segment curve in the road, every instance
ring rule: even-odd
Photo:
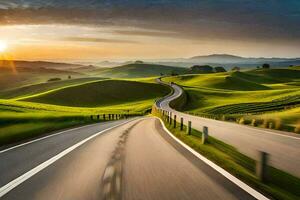
[[[2,199],[12,199],[16,200],[37,199],[49,200],[56,199],[70,199],[74,200],[91,199],[128,199],[132,200],[139,199],[220,199],[241,199],[246,200],[255,198],[233,183],[192,154],[165,132],[159,120],[155,118],[148,118],[144,119],[139,119],[129,122],[107,131],[103,134],[98,135],[87,141],[19,185],[2,197]]]
[[[209,119],[191,115],[177,111],[170,107],[169,103],[180,96],[183,91],[177,84],[169,84],[157,79],[157,81],[161,84],[167,85],[173,88],[173,94],[161,99],[156,102],[157,107],[172,113],[172,115],[177,115],[177,120],[180,120],[181,117],[184,118],[185,124],[188,120],[192,122],[192,127],[201,131],[204,125],[208,127],[210,135],[227,143],[235,147],[243,153],[257,160],[258,151],[263,151],[269,153],[271,165],[277,168],[281,169],[299,177],[300,177],[300,138],[284,134],[280,134],[276,131],[261,129],[233,123]]]

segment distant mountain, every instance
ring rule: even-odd
[[[199,61],[203,62],[212,63],[228,63],[241,62],[245,60],[246,58],[241,57],[233,55],[225,54],[211,54],[213,55],[199,56],[195,56],[188,59],[189,60]]]
[[[8,60],[0,60],[0,67],[5,67],[13,65],[16,67],[25,68],[44,68],[53,69],[66,70],[70,69],[75,68],[85,67],[85,65],[78,64],[62,63],[51,62],[43,61],[22,61],[18,60],[14,61]]]
[[[242,68],[254,68],[258,66],[260,66],[265,63],[269,63],[271,66],[276,68],[279,67],[289,67],[290,65],[297,66],[295,65],[300,65],[300,58],[266,58],[262,57],[258,58],[244,57],[234,55],[226,54],[211,54],[213,55],[197,56],[196,56],[189,58],[166,59],[162,60],[152,61],[152,63],[175,66],[180,67],[190,67],[194,65],[202,65],[221,66],[225,67],[227,70],[235,66],[238,66]]]
[[[209,63],[217,63],[221,64],[234,63],[249,64],[269,62],[271,63],[276,62],[290,62],[299,61],[300,63],[300,58],[266,58],[262,57],[258,58],[251,58],[237,56],[233,55],[225,54],[211,54],[213,55],[201,56],[195,56],[187,59],[187,60],[200,62]]]

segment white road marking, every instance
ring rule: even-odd
[[[189,151],[198,158],[214,169],[225,177],[232,182],[242,189],[255,198],[259,200],[269,200],[269,198],[265,197],[265,196],[249,186],[248,185],[229,173],[225,170],[206,158],[184,143],[173,135],[165,126],[163,122],[160,118],[157,117],[160,121],[162,125],[164,130],[176,141]]]
[[[138,119],[133,119],[120,124],[119,124],[101,131],[85,139],[66,149],[60,153],[51,158],[44,162],[27,172],[15,179],[0,188],[0,198],[19,185],[28,179],[47,167],[55,162],[61,158],[77,148],[90,140],[105,132],[133,121]]]
[[[16,148],[30,144],[38,141],[46,139],[52,137],[62,134],[69,131],[72,131],[80,129],[89,127],[90,126],[96,125],[98,123],[94,123],[92,124],[86,125],[70,129],[66,130],[53,134],[48,135],[43,137],[32,140],[29,141],[21,144],[17,145],[11,147],[0,151],[0,154],[11,150]],[[107,122],[103,122],[106,123],[111,122],[113,121],[105,121]]]
[[[84,128],[95,125],[96,124],[91,124],[83,126],[82,126],[66,130],[53,134],[49,135],[39,138],[23,143],[6,149],[0,151],[0,153],[3,153],[19,147],[27,145],[38,141],[46,139],[52,137],[65,133],[65,132],[77,130],[83,128]]]

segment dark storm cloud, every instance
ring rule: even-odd
[[[147,29],[151,29],[150,33],[142,32],[118,32],[121,34],[136,35],[168,36],[163,33],[165,31],[175,33],[168,35],[171,37],[180,37],[194,40],[207,38],[212,39],[223,39],[255,41],[272,41],[295,42],[300,43],[300,1],[298,0],[232,0],[217,0],[213,1],[205,0],[141,0],[63,0],[50,0],[46,1],[42,0],[2,0],[0,3],[0,24],[47,24],[51,23],[74,24],[82,24],[96,26],[121,26]]]

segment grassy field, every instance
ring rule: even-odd
[[[64,82],[46,85],[42,84],[29,86],[29,90],[15,89],[19,92],[12,99],[0,99],[0,146],[12,143],[63,128],[83,124],[92,123],[95,121],[90,119],[90,115],[96,115],[101,114],[100,118],[105,114],[143,115],[146,111],[150,109],[155,99],[162,97],[169,93],[170,89],[167,87],[152,83],[123,80],[107,80],[97,81],[88,79],[88,82],[80,83],[83,79],[77,81],[73,80],[71,84]],[[32,94],[34,91],[40,91],[41,93]]]
[[[178,122],[176,128],[174,128],[173,124],[168,123],[164,117],[160,113],[153,109],[152,114],[161,118],[166,126],[174,135],[192,148],[236,177],[250,185],[269,197],[280,200],[289,200],[298,199],[300,195],[299,187],[300,185],[300,179],[282,171],[272,167],[268,165],[269,173],[269,179],[267,183],[264,183],[259,180],[255,174],[256,164],[255,160],[252,159],[241,153],[233,147],[221,141],[209,136],[207,142],[203,145],[201,141],[202,133],[194,129],[193,128],[190,135],[186,135],[186,126],[183,127],[183,130],[180,130],[180,125]]]
[[[47,82],[37,84],[33,84],[16,88],[2,91],[0,91],[0,99],[4,99],[19,98],[44,92],[62,87],[75,85],[90,82],[99,80],[103,80],[103,78],[95,77],[86,77],[88,78],[68,79],[59,81]]]
[[[260,126],[267,126],[263,121],[275,121],[280,124],[277,128],[289,131],[294,131],[296,126],[299,126],[300,112],[299,113],[300,97],[300,71],[292,69],[274,69],[264,70],[261,69],[242,72],[231,72],[211,74],[201,75],[184,75],[164,78],[163,81],[174,82],[182,86],[188,95],[188,101],[183,110],[196,115],[209,116],[227,120],[234,120],[237,118],[242,119],[250,124],[252,119],[254,119],[261,122]],[[271,128],[275,128],[274,122]]]
[[[165,95],[169,93],[169,88],[156,84],[138,82],[134,81],[112,80],[107,80],[103,81],[89,83],[68,87],[64,87],[59,89],[47,91],[47,92],[19,99],[19,100],[24,101],[43,103],[58,105],[81,107],[98,107],[102,106],[122,104],[130,102],[141,101],[149,99],[154,99]]]

